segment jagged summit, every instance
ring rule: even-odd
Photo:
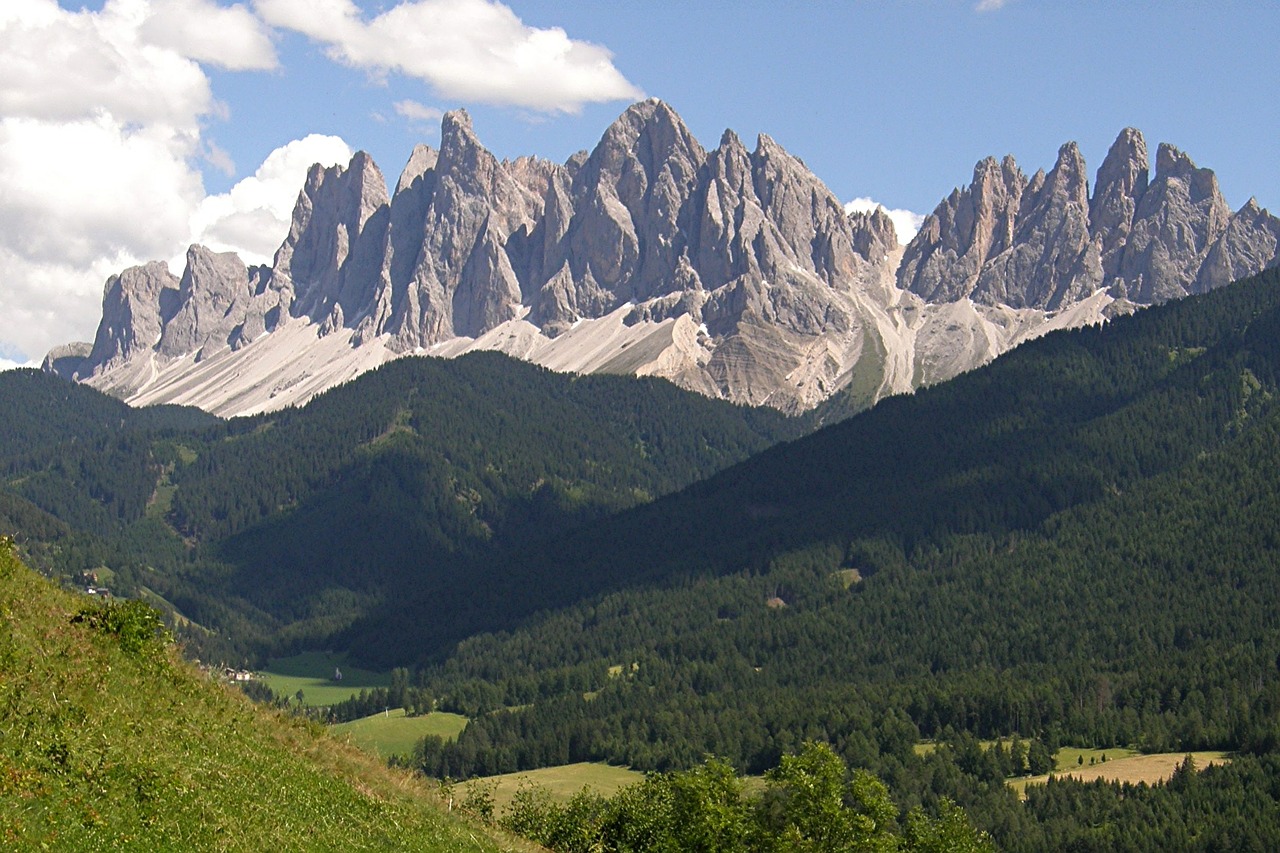
[[[1185,153],[1163,142],[1158,148],[1155,179],[1150,179],[1146,144],[1141,132],[1128,127],[1120,133],[1098,171],[1090,198],[1084,162],[1075,143],[1063,145],[1053,170],[1026,180],[1010,156],[1004,159],[998,180],[993,158],[979,162],[970,188],[956,191],[933,212],[907,250],[899,279],[905,288],[933,301],[969,298],[983,304],[1058,310],[1104,288],[1110,296],[1144,306],[1222,285],[1222,272],[1201,272],[1212,252],[1216,270],[1230,269],[1237,279],[1276,263],[1274,251],[1267,255],[1267,234],[1274,232],[1274,217],[1229,213],[1212,170],[1197,167]],[[1218,245],[1233,221],[1231,244]]]
[[[228,415],[295,404],[388,358],[419,352],[449,356],[477,348],[497,349],[562,370],[656,374],[706,394],[795,412],[848,387],[851,407],[953,376],[1048,328],[1094,321],[1118,305],[1147,304],[1207,289],[1275,264],[1280,222],[1253,202],[1231,215],[1212,175],[1174,147],[1161,144],[1150,179],[1145,139],[1133,128],[1123,130],[1098,171],[1091,197],[1084,160],[1074,142],[1063,145],[1053,168],[1027,178],[1011,156],[979,160],[970,183],[943,199],[904,251],[885,212],[847,214],[838,198],[796,157],[763,132],[750,151],[732,129],[707,151],[668,104],[651,99],[631,105],[604,131],[595,147],[558,164],[530,156],[502,162],[482,146],[464,109],[443,116],[439,148],[415,146],[391,193],[374,160],[359,151],[346,166],[312,167],[301,189],[289,229],[270,267],[247,269],[235,257],[192,246],[180,278],[158,263],[131,268],[107,281],[102,322],[92,346],[61,348],[47,365],[136,402],[183,401]]]

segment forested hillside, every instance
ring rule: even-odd
[[[29,370],[0,374],[0,397],[14,401],[0,426],[2,432],[0,511],[34,562],[70,577],[105,566],[114,586],[127,593],[145,592],[182,614],[185,638],[209,657],[242,657],[258,651],[326,642],[330,634],[385,598],[459,581],[458,566],[540,535],[574,526],[683,487],[803,429],[804,424],[768,410],[751,410],[681,391],[664,381],[605,376],[572,378],[487,352],[454,360],[402,359],[321,396],[304,409],[223,422],[197,411],[168,407],[134,410],[89,389]]]
[[[963,738],[1023,736],[1035,752],[1067,743],[1159,751],[1215,748],[1240,751],[1229,770],[1213,771],[1216,803],[1202,802],[1222,849],[1250,849],[1250,838],[1274,838],[1275,751],[1280,742],[1280,411],[1280,276],[1273,272],[1215,293],[1026,345],[988,368],[901,399],[789,445],[779,446],[683,492],[531,547],[477,571],[465,609],[448,592],[397,604],[351,632],[352,644],[372,659],[417,651],[426,683],[443,705],[476,717],[455,745],[425,740],[415,759],[429,774],[482,774],[578,760],[607,760],[644,768],[686,767],[711,752],[758,773],[809,737],[831,742],[852,765],[875,768],[911,800],[950,791],[1009,849],[1049,849],[1054,821],[1072,838],[1093,820],[1139,820],[1132,808],[1186,810],[1210,789],[1185,785],[1137,795],[1106,785],[1086,797],[1050,792],[1019,807],[998,781],[1032,769],[1030,754],[994,762],[965,751]],[[1078,849],[1159,849],[1123,821]],[[952,763],[912,753],[920,738],[955,740]],[[1187,841],[1166,849],[1209,849],[1194,825],[1179,825]],[[1269,798],[1244,807],[1250,777],[1265,779]],[[475,633],[478,618],[501,632]],[[431,621],[396,618],[430,611]]]
[[[178,613],[183,636],[205,655],[336,647],[375,667],[408,666],[419,694],[472,720],[456,742],[424,739],[411,760],[427,774],[459,778],[594,759],[665,771],[695,767],[710,753],[745,771],[764,772],[811,741],[828,742],[848,766],[870,769],[890,784],[898,808],[942,815],[942,796],[956,800],[1003,850],[1273,849],[1280,840],[1280,583],[1280,274],[1275,271],[1212,293],[1028,344],[987,367],[791,442],[807,424],[687,396],[662,383],[605,377],[566,378],[494,356],[396,362],[293,412],[215,424],[177,410],[81,432],[53,407],[48,431],[17,424],[0,507],[9,524],[28,526],[24,548],[62,571],[101,565]],[[1151,751],[1228,750],[1231,762],[1154,787],[1058,781],[1016,799],[1004,778],[1046,770],[1061,744]]]

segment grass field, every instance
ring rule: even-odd
[[[437,735],[447,740],[454,740],[467,724],[467,717],[455,714],[439,712],[407,718],[403,708],[387,712],[332,726],[331,731],[335,736],[348,738],[353,745],[384,758],[394,755],[408,755],[421,738],[430,735]]]
[[[560,802],[566,802],[585,787],[603,796],[612,796],[618,789],[641,780],[645,777],[641,772],[599,763],[579,763],[569,765],[495,776],[477,780],[483,784],[497,783],[494,792],[495,813],[501,815],[524,780],[546,788],[553,798]],[[460,789],[464,792],[466,786],[462,785]]]
[[[938,744],[932,740],[917,741],[913,746],[913,752],[919,756],[923,756],[928,755],[936,751]],[[1008,746],[1012,739],[1010,738],[1002,738],[998,739],[988,739],[979,741],[981,747],[985,750],[990,749],[998,743]]]
[[[379,673],[347,665],[345,656],[321,652],[306,652],[292,657],[272,659],[259,675],[262,681],[278,695],[293,698],[299,690],[303,691],[303,704],[309,706],[331,705],[357,695],[362,689],[390,686],[390,673]],[[333,681],[335,668],[340,669],[343,676],[341,681]]]
[[[1062,778],[1070,777],[1088,782],[1099,779],[1130,783],[1145,782],[1149,784],[1167,780],[1172,775],[1174,768],[1184,760],[1187,754],[1182,752],[1142,755],[1130,750],[1072,750],[1072,755],[1085,754],[1085,764],[1081,767],[1075,757],[1064,763],[1063,753],[1070,751],[1065,747],[1058,755],[1059,770],[1052,774],[1012,780],[1008,784],[1023,795],[1028,785],[1047,783],[1050,775]],[[1214,751],[1190,752],[1196,768],[1202,769],[1211,764],[1218,764],[1229,760],[1227,753]],[[1099,755],[1105,751],[1109,759],[1104,763],[1088,764],[1090,754],[1095,753]],[[1112,758],[1123,753],[1128,753],[1125,757]]]
[[[1055,755],[1055,772],[1060,774],[1069,771],[1077,771],[1121,759],[1126,759],[1142,755],[1137,750],[1126,748],[1115,748],[1103,749],[1068,747],[1062,747]]]

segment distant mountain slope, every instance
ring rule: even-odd
[[[216,418],[199,409],[175,406],[131,407],[91,389],[33,369],[16,369],[0,372],[0,398],[6,403],[0,410],[0,458],[6,459],[46,450],[59,444],[91,441],[110,431],[155,431],[167,429],[194,429],[214,423]]]
[[[244,600],[296,639],[318,642],[375,603],[459,583],[461,568],[486,555],[521,549],[525,543],[671,492],[799,432],[805,426],[770,410],[749,410],[680,390],[663,381],[604,376],[570,378],[490,352],[453,360],[404,358],[319,397],[303,410],[274,415],[251,433],[207,446],[196,460],[177,472],[170,520],[182,534],[210,545],[201,552],[235,569],[175,586],[156,581],[192,618],[202,621],[213,613],[199,602]]]
[[[1026,177],[1010,157],[979,162],[971,184],[944,199],[904,251],[885,212],[850,214],[805,164],[764,133],[751,150],[730,130],[708,151],[669,105],[651,99],[629,107],[594,145],[560,165],[535,158],[499,161],[480,144],[464,111],[443,116],[440,150],[418,146],[392,189],[367,153],[357,153],[346,167],[311,168],[272,266],[247,269],[235,256],[192,245],[180,276],[156,262],[124,270],[105,284],[102,320],[94,341],[51,352],[45,366],[139,404],[177,401],[224,415],[251,414],[301,403],[327,388],[407,352],[446,355],[491,348],[559,370],[662,376],[706,395],[793,412],[809,410],[839,391],[844,410],[857,411],[886,396],[948,379],[1048,330],[1082,324],[1226,283],[1276,264],[1280,221],[1251,201],[1233,215],[1211,173],[1171,146],[1161,144],[1151,178],[1144,138],[1133,128],[1122,132],[1099,170],[1092,197],[1084,161],[1074,143],[1064,145],[1052,170]]]
[[[10,413],[14,434],[32,434],[29,452],[0,456],[5,482],[0,504],[27,554],[40,565],[72,575],[107,566],[123,589],[158,593],[190,619],[217,632],[192,631],[194,639],[231,638],[237,660],[255,641],[319,642],[378,602],[412,589],[451,583],[469,561],[667,494],[806,429],[807,423],[767,409],[753,410],[683,391],[661,380],[611,376],[568,377],[491,352],[451,359],[403,358],[322,395],[302,409],[225,422],[198,412],[185,428],[171,427],[165,410],[132,409],[87,388],[34,372],[0,379],[0,389],[29,385],[30,406]],[[22,416],[44,414],[46,437],[38,441],[39,428]],[[80,403],[55,407],[70,388]],[[96,406],[111,414],[105,423],[97,423]],[[223,644],[207,654],[231,654]]]
[[[1022,347],[987,368],[933,388],[884,401],[873,410],[789,444],[778,446],[687,490],[538,549],[525,548],[516,571],[504,571],[500,596],[492,583],[477,580],[467,611],[512,615],[569,604],[584,594],[674,578],[763,568],[773,556],[821,545],[849,551],[854,566],[857,541],[885,539],[904,554],[951,535],[980,534],[1000,537],[1036,527],[1057,512],[1101,500],[1136,483],[1183,466],[1218,446],[1254,407],[1268,407],[1274,391],[1273,343],[1266,337],[1280,305],[1275,272],[1214,295],[1139,313],[1107,325],[1053,335]],[[448,635],[448,615],[431,622],[430,631]],[[453,636],[469,634],[479,626],[469,624]]]
[[[14,559],[9,542],[0,539],[0,662],[5,673],[0,701],[0,819],[6,848],[65,850],[132,849],[245,850],[282,849],[487,851],[515,846],[449,817],[425,786],[402,777],[296,721],[254,709],[247,701],[183,664],[157,638],[145,612],[128,603],[104,607],[88,598],[58,591]]]
[[[1092,329],[1051,335],[952,383],[886,402],[868,413],[764,453],[668,498],[473,566],[466,583],[386,605],[348,632],[349,646],[370,661],[420,659],[441,702],[476,713],[506,704],[530,707],[479,718],[454,746],[427,749],[422,765],[438,773],[502,772],[548,760],[608,760],[648,767],[681,766],[710,751],[752,768],[766,767],[803,735],[829,739],[872,766],[950,728],[988,738],[1016,732],[1057,742],[1140,745],[1156,751],[1200,748],[1270,750],[1280,681],[1275,613],[1280,612],[1280,383],[1280,274],[1274,273]]]

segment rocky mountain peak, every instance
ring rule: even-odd
[[[650,99],[632,105],[612,123],[588,158],[586,169],[595,175],[624,173],[628,163],[640,165],[651,178],[665,166],[677,172],[689,164],[696,168],[706,158],[706,152],[672,108],[658,99]]]
[[[389,197],[384,177],[368,154],[358,151],[347,165],[310,168],[273,267],[246,269],[238,258],[192,246],[180,279],[159,263],[127,270],[107,282],[101,329],[86,359],[77,348],[50,358],[50,368],[90,375],[95,386],[144,402],[205,402],[200,395],[222,394],[222,414],[294,403],[395,353],[495,347],[561,369],[653,373],[714,396],[795,411],[851,386],[863,403],[974,367],[1053,322],[1081,322],[1101,314],[1110,295],[1142,303],[1224,283],[1276,263],[1280,221],[1251,202],[1232,215],[1221,198],[1214,175],[1171,146],[1160,146],[1155,179],[1148,180],[1147,145],[1137,130],[1122,130],[1099,171],[1092,199],[1079,146],[1064,143],[1052,168],[1028,179],[1012,156],[978,160],[970,182],[941,201],[905,250],[884,210],[849,215],[824,182],[766,133],[750,152],[730,129],[708,153],[668,104],[652,99],[631,105],[605,131],[595,148],[558,165],[532,156],[501,162],[482,145],[465,110],[443,116],[440,147],[416,146]],[[247,347],[253,369],[226,368]]]
[[[1128,238],[1137,206],[1148,187],[1149,173],[1147,146],[1141,132],[1133,128],[1126,128],[1117,136],[1098,171],[1089,213],[1091,230],[1101,238],[1100,249],[1105,281],[1110,282],[1118,275],[1120,257]]]
[[[473,131],[470,118],[466,111],[460,109],[446,113],[442,121],[441,144],[435,168],[442,180],[447,179],[459,185],[461,191],[468,193],[483,193],[489,191],[497,177],[498,161],[481,143]]]
[[[1195,292],[1202,292],[1222,286],[1266,268],[1280,263],[1280,220],[1258,205],[1255,198],[1251,199],[1232,216],[1220,237],[1211,245],[1199,270],[1194,287]]]
[[[1105,195],[1109,188],[1115,187],[1118,193],[1134,197],[1142,196],[1148,182],[1149,166],[1147,146],[1142,133],[1134,128],[1124,128],[1114,141],[1097,173],[1095,193]]]
[[[176,358],[195,351],[200,359],[231,346],[234,332],[243,324],[251,295],[249,288],[248,271],[235,252],[216,253],[200,245],[192,245],[187,251],[185,268],[178,289],[178,309],[167,320],[156,348],[158,353],[165,358]]]
[[[1009,157],[997,168],[992,157],[978,163],[970,188],[952,193],[928,219],[905,252],[898,283],[927,299],[952,301],[967,296],[986,304],[1054,310],[1081,300],[1100,288],[1139,304],[1151,304],[1224,282],[1223,276],[1252,274],[1275,260],[1265,260],[1272,217],[1229,213],[1212,170],[1198,168],[1186,154],[1166,143],[1158,147],[1155,179],[1150,179],[1146,142],[1139,131],[1128,127],[1119,134],[1098,172],[1093,195],[1089,196],[1084,160],[1074,143],[1063,145],[1053,168],[1022,184],[1018,205],[1009,203],[1019,189]],[[1212,251],[1214,268],[1202,272]]]
[[[1193,291],[1201,267],[1211,246],[1226,229],[1231,213],[1218,188],[1216,177],[1211,170],[1198,168],[1187,154],[1167,143],[1158,146],[1156,175],[1136,204],[1132,226],[1116,270],[1118,281],[1109,281],[1109,286],[1139,304],[1157,303],[1184,296]]]
[[[148,353],[160,339],[164,322],[176,312],[180,280],[173,276],[164,262],[155,261],[129,268],[107,279],[103,297],[103,314],[85,368],[88,372],[76,378],[99,374],[124,364],[136,356]]]
[[[409,188],[430,170],[435,168],[440,153],[430,146],[425,144],[418,144],[414,148],[398,180],[395,192],[398,195]]]
[[[1158,147],[1156,171],[1158,177],[1179,177],[1187,175],[1195,170],[1195,164],[1187,154],[1169,143],[1161,142]]]
[[[992,156],[975,163],[972,180],[968,188],[957,188],[926,218],[918,234],[905,251],[898,278],[901,286],[931,301],[953,301],[969,297],[977,286],[978,278],[987,259],[1011,245],[1024,192],[1029,184],[1011,154],[999,162]]]
[[[1088,184],[1084,161],[1075,141],[1061,145],[1054,167],[1048,173],[1038,172],[1024,188],[1012,235],[1002,232],[995,234],[973,294],[973,298],[988,304],[1005,304],[1015,307],[1053,310],[1087,296],[1101,282],[1101,269],[1097,247],[1093,245],[1088,225]],[[1001,175],[1008,174],[1002,166]]]
[[[877,207],[873,210],[866,212],[853,212],[848,215],[854,250],[868,260],[875,261],[883,258],[899,247],[895,226],[883,207]]]
[[[378,286],[383,253],[382,244],[390,201],[382,174],[368,153],[357,152],[346,168],[337,165],[324,169],[312,168],[294,211],[289,233],[276,255],[272,278],[292,314],[322,321],[332,317],[335,305],[352,324],[363,316]]]

